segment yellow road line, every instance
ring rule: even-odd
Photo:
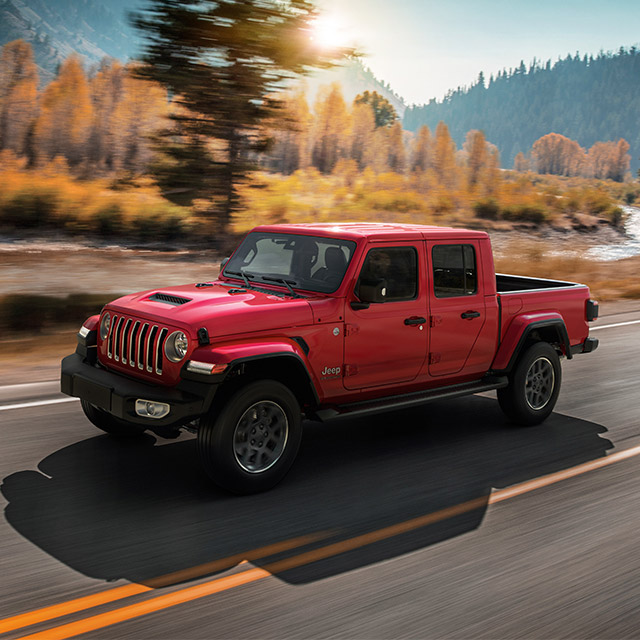
[[[594,470],[640,455],[640,445],[561,471],[492,492],[490,496],[483,496],[365,534],[331,544],[266,565],[264,569],[250,569],[241,573],[207,582],[112,611],[21,638],[20,640],[62,640],[180,604],[266,578],[274,573],[289,570],[350,551],[475,510],[489,504],[495,504]]]
[[[118,587],[94,594],[0,620],[0,633],[4,633],[77,612],[146,592],[154,589],[205,576],[209,574],[230,568],[245,560],[255,560],[306,545],[330,536],[330,532],[303,536],[259,548],[154,578],[150,580],[146,584],[131,584]]]
[[[237,587],[244,584],[271,576],[267,571],[254,568],[243,572],[153,598],[145,601],[64,625],[45,631],[33,634],[25,637],[31,640],[60,640],[109,626],[183,603]]]

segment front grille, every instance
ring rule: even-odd
[[[113,315],[109,333],[106,339],[107,344],[106,353],[108,359],[139,370],[162,375],[163,367],[164,342],[169,332],[168,328],[121,315]]]
[[[184,304],[191,301],[191,299],[181,297],[167,294],[163,293],[156,293],[149,297],[149,301],[155,301],[162,302],[176,306]]]

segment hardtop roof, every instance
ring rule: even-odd
[[[363,222],[349,222],[347,223],[318,223],[261,225],[256,227],[251,231],[270,232],[281,232],[297,234],[316,235],[346,239],[358,240],[364,238],[372,240],[406,240],[420,238],[432,238],[436,239],[440,237],[462,236],[468,238],[485,238],[489,235],[485,232],[458,228],[427,225],[391,223]]]

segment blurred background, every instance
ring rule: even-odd
[[[447,10],[408,0],[393,10],[381,5],[341,7],[332,1],[214,3],[17,0],[0,4],[0,338],[21,353],[32,351],[40,333],[70,336],[72,328],[119,293],[216,277],[219,264],[248,229],[260,223],[366,220],[459,226],[489,231],[500,271],[586,282],[600,300],[640,298],[636,275],[640,266],[640,184],[637,177],[640,150],[638,74],[640,53],[630,39],[638,9],[624,1],[610,7],[559,8],[543,2],[548,32],[535,34],[541,18],[528,19],[523,7],[504,12],[498,1],[480,9],[464,1]],[[500,48],[487,42],[490,28],[499,30]],[[460,11],[479,21],[476,31],[460,19]],[[569,45],[592,47],[583,53],[566,53]]]

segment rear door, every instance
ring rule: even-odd
[[[348,389],[359,389],[413,380],[417,376],[425,360],[427,347],[427,294],[425,282],[425,266],[424,241],[373,244],[361,261],[359,276],[347,302],[345,313],[346,328],[344,385]],[[379,287],[384,293],[384,302],[370,303],[368,308],[358,308],[360,287]]]
[[[456,242],[444,240],[427,242],[430,269],[429,292],[431,313],[430,318],[429,374],[433,376],[453,375],[461,371],[472,350],[485,321],[485,302],[478,271],[480,261],[479,243],[473,239]]]

